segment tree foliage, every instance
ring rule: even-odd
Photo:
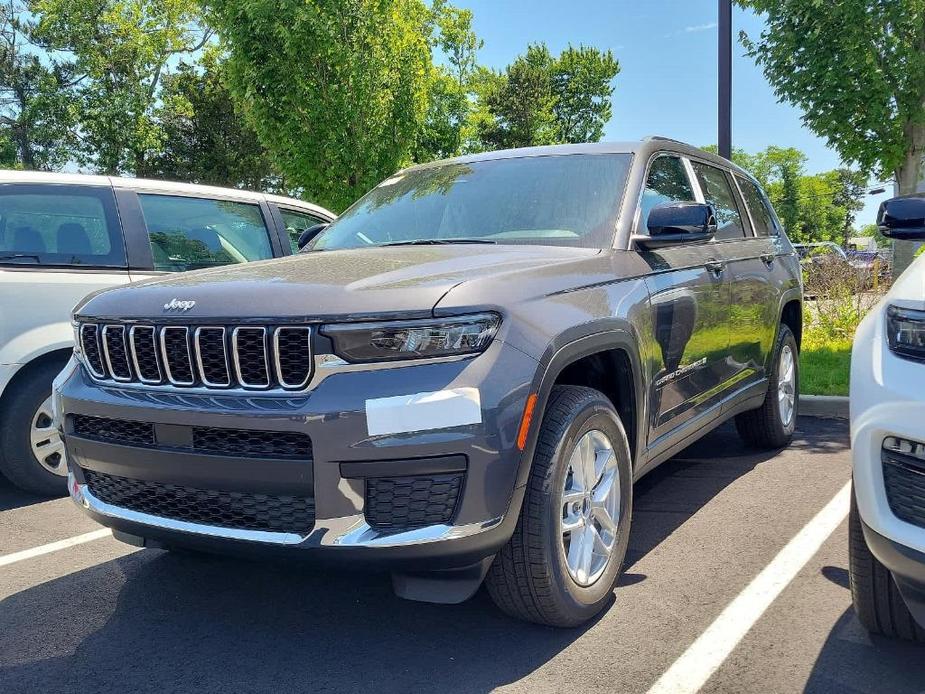
[[[306,0],[302,2],[271,0],[209,0],[210,18],[228,49],[229,88],[255,131],[288,180],[314,201],[340,211],[377,182],[410,161],[412,148],[428,112],[428,86],[431,78],[430,13],[420,0]]]
[[[737,0],[743,4],[767,15],[767,25],[758,38],[743,36],[744,45],[759,64],[778,95],[804,110],[804,122],[837,150],[845,161],[858,163],[862,170],[895,177],[902,193],[912,192],[921,175],[922,158],[925,153],[925,0],[843,0],[837,3],[820,0]]]

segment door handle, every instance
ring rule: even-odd
[[[717,277],[722,274],[726,266],[725,262],[720,261],[715,259],[709,259],[705,264],[706,269]]]
[[[774,261],[776,256],[772,253],[761,254],[760,259],[770,268]]]

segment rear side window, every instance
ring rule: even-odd
[[[757,186],[749,180],[735,176],[751,216],[756,236],[767,236],[777,234],[776,227],[770,210],[769,205]]]
[[[213,199],[153,194],[138,194],[148,232],[155,270],[170,271],[182,271],[273,258],[268,230],[259,206],[255,204]]]
[[[652,209],[659,204],[671,202],[689,202],[695,200],[695,196],[683,164],[679,158],[671,156],[660,156],[651,163],[641,203],[640,226],[642,233],[646,233],[648,228],[648,216]]]
[[[109,188],[59,185],[14,185],[0,186],[0,264],[105,267],[125,267],[124,247],[116,218],[112,192]]]
[[[716,240],[733,239],[741,239],[745,237],[744,227],[729,180],[721,169],[694,161],[692,164],[706,202],[714,206],[717,216],[718,229],[715,236]]]
[[[299,252],[298,241],[303,231],[318,224],[326,223],[326,220],[308,213],[289,209],[279,208],[290,242],[293,254]]]

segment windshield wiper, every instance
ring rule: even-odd
[[[450,239],[424,239],[405,241],[391,242],[378,245],[382,247],[389,246],[422,245],[439,245],[462,244],[496,244],[496,241],[484,239],[452,238]]]
[[[32,260],[36,263],[40,263],[40,256],[32,254],[14,253],[16,254],[0,255],[0,262],[7,261],[28,259]]]

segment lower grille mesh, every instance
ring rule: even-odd
[[[283,496],[206,489],[131,479],[85,470],[83,474],[91,493],[103,502],[134,511],[186,522],[236,529],[307,534],[313,528],[315,516],[314,499],[309,497]]]
[[[925,528],[925,463],[887,454],[884,459],[883,469],[886,494],[891,511],[900,519],[906,522]]]
[[[450,522],[454,515],[462,484],[463,473],[437,475],[388,478],[367,478],[366,483],[366,494],[365,517],[370,526],[383,529],[398,530]]]
[[[80,437],[124,445],[151,446],[155,444],[154,428],[152,424],[143,422],[120,420],[84,415],[74,415],[73,420],[73,429],[75,434]]]

